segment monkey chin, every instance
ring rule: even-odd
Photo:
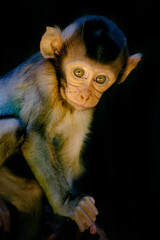
[[[80,111],[85,110],[89,110],[87,109],[93,108],[89,106],[88,108],[88,106],[80,105],[76,103],[71,101],[71,100],[67,98],[68,99],[66,99],[69,104],[77,110]]]

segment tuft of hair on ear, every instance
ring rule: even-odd
[[[41,54],[42,54],[44,58],[52,58],[52,59],[56,58],[56,56],[60,54],[61,49],[63,45],[63,42],[60,29],[56,27],[55,28],[46,26],[46,31],[42,37],[40,44],[40,48]]]
[[[124,68],[123,67],[123,72],[121,72],[121,76],[118,81],[118,85],[119,84],[125,81],[125,80],[128,76],[135,68],[139,62],[140,62],[142,58],[142,54],[141,53],[137,53],[135,54],[134,54],[128,57],[127,61]]]

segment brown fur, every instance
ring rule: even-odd
[[[12,124],[10,123],[7,131],[0,119],[0,126],[2,126],[0,137],[0,141],[2,148],[0,150],[0,164],[2,165],[8,157],[15,153],[17,149],[21,151],[39,184],[34,181],[27,181],[13,175],[5,168],[1,166],[0,189],[0,194],[5,200],[10,202],[20,211],[23,216],[27,214],[27,219],[29,219],[23,227],[30,230],[26,234],[21,229],[20,238],[31,240],[35,238],[40,213],[41,197],[41,187],[45,194],[50,204],[53,209],[57,214],[71,218],[76,222],[82,232],[86,229],[96,229],[95,222],[98,212],[95,206],[95,202],[93,198],[88,196],[83,197],[75,194],[72,188],[73,181],[80,176],[83,171],[83,167],[80,160],[83,146],[92,118],[93,112],[93,108],[98,102],[101,96],[111,85],[115,83],[118,76],[122,70],[122,66],[126,66],[122,80],[128,75],[136,65],[140,59],[140,55],[134,55],[127,59],[125,65],[120,55],[113,63],[105,65],[85,57],[86,51],[83,43],[76,45],[79,40],[78,35],[73,44],[69,36],[74,35],[73,26],[62,32],[48,26],[40,44],[41,53],[36,54],[22,65],[0,79],[0,116],[11,116],[21,120],[25,128],[25,133],[23,133],[24,141],[21,134],[18,139],[15,133],[20,129],[20,125],[14,125],[10,134],[10,128],[12,129]],[[79,65],[86,70],[86,75],[82,80],[76,78],[73,74],[74,67],[79,67]],[[107,81],[101,85],[96,82],[95,78],[98,74],[102,74],[106,76]],[[34,221],[33,230],[31,232],[31,225]],[[6,150],[9,145],[11,150]],[[7,138],[3,137],[7,134]],[[16,194],[20,191],[20,195]]]

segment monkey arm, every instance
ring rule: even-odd
[[[25,142],[22,146],[22,151],[26,160],[31,168],[35,176],[45,193],[54,211],[61,215],[68,216],[72,213],[69,211],[73,209],[65,209],[64,205],[65,199],[70,192],[71,194],[71,190],[69,185],[65,179],[62,169],[61,164],[57,162],[56,158],[54,154],[54,150],[52,146],[52,141],[50,144],[44,136],[43,137],[35,131],[33,130],[29,130],[28,134],[26,134]]]
[[[22,151],[24,155],[36,178],[41,186],[47,197],[50,204],[55,212],[60,215],[72,218],[74,220],[75,220],[81,231],[83,231],[88,228],[94,226],[94,222],[98,213],[97,208],[96,210],[94,199],[91,197],[86,197],[74,196],[69,185],[66,180],[64,176],[61,163],[56,160],[56,155],[54,155],[54,150],[52,146],[52,142],[48,143],[46,138],[41,136],[34,130],[30,130],[26,136],[24,144],[22,146]]]
[[[0,166],[2,165],[5,160],[16,152],[16,150],[24,140],[25,129],[23,123],[19,119],[15,118],[2,118],[4,119],[0,119]]]

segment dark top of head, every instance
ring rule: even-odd
[[[86,47],[86,53],[88,57],[102,63],[107,63],[112,61],[116,59],[122,51],[126,45],[126,38],[123,32],[110,20],[102,16],[85,16],[80,18],[75,21],[78,30],[78,34],[81,34],[82,40],[84,43]]]

